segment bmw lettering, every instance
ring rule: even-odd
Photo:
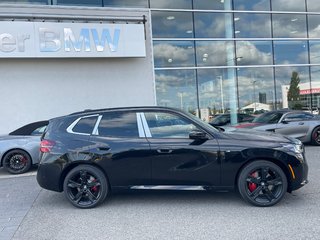
[[[77,52],[83,51],[87,52],[94,51],[101,52],[105,51],[106,44],[111,52],[117,52],[120,35],[120,29],[115,28],[111,36],[110,30],[105,28],[101,31],[101,35],[99,36],[98,30],[94,28],[93,29],[83,28],[80,31],[78,39],[75,34],[71,28],[63,28],[62,35],[59,31],[55,31],[47,28],[39,28],[40,50],[42,52],[55,52],[59,51],[63,49],[65,52],[69,52],[73,50]],[[94,47],[92,47],[92,42],[94,43]]]
[[[90,23],[69,23],[47,22],[25,22],[21,23],[4,21],[0,23],[0,58],[89,58],[94,58],[101,57],[105,58],[114,57],[146,57],[145,42],[145,33],[143,24]]]

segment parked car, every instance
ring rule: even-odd
[[[298,140],[271,133],[257,134],[244,130],[240,133],[234,132],[222,132],[192,115],[175,109],[158,107],[135,107],[84,111],[50,120],[41,141],[40,149],[41,153],[37,176],[37,180],[40,186],[46,189],[64,193],[69,202],[78,208],[90,208],[102,203],[110,192],[115,189],[175,189],[230,190],[237,188],[244,200],[254,205],[261,206],[271,206],[279,202],[286,192],[294,191],[307,183],[308,166],[305,157],[303,144]]]
[[[4,167],[5,170],[12,174],[20,174],[28,171],[33,164],[37,164],[39,160],[39,155],[40,137],[48,123],[48,121],[40,121],[38,122],[30,123],[8,134],[9,135],[0,136],[0,153],[1,167]]]
[[[267,112],[259,116],[252,121],[252,123],[245,124],[241,124],[236,127],[241,128],[250,128],[256,130],[270,131],[288,136],[299,139],[304,143],[311,143],[318,146],[320,145],[320,117],[304,111],[282,110]]]
[[[231,121],[230,115],[229,113],[227,114],[222,114],[218,115],[212,119],[209,123],[210,125],[215,126],[219,126],[230,125]],[[242,113],[238,113],[237,115],[238,121],[239,123],[250,122],[255,118],[254,116],[247,114]]]

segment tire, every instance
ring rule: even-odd
[[[13,150],[6,153],[6,154],[3,159],[3,166],[5,170],[12,174],[21,174],[26,172],[31,168],[32,164],[32,160],[28,153],[22,150]]]
[[[311,138],[311,142],[313,145],[320,146],[320,126],[317,126],[317,128],[316,126],[312,132]]]
[[[288,183],[286,176],[282,169],[274,163],[267,161],[259,160],[248,164],[242,169],[239,175],[237,184],[239,192],[243,199],[249,203],[261,207],[267,207],[272,206],[278,203],[283,197],[287,191]]]
[[[63,185],[64,193],[69,202],[76,207],[81,208],[91,208],[95,207],[100,204],[104,201],[109,191],[108,184],[106,177],[103,172],[99,169],[93,166],[87,165],[80,165],[71,170],[66,176]]]

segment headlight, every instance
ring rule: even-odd
[[[289,151],[287,152],[292,152],[298,154],[302,154],[304,151],[304,147],[302,143],[298,144],[281,144],[282,146],[282,150]]]

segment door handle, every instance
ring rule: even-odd
[[[304,125],[304,122],[299,122],[299,125]]]
[[[160,153],[164,154],[168,154],[172,153],[173,150],[171,149],[157,149],[157,152]]]
[[[110,147],[99,147],[97,148],[101,151],[106,151],[110,150]]]

